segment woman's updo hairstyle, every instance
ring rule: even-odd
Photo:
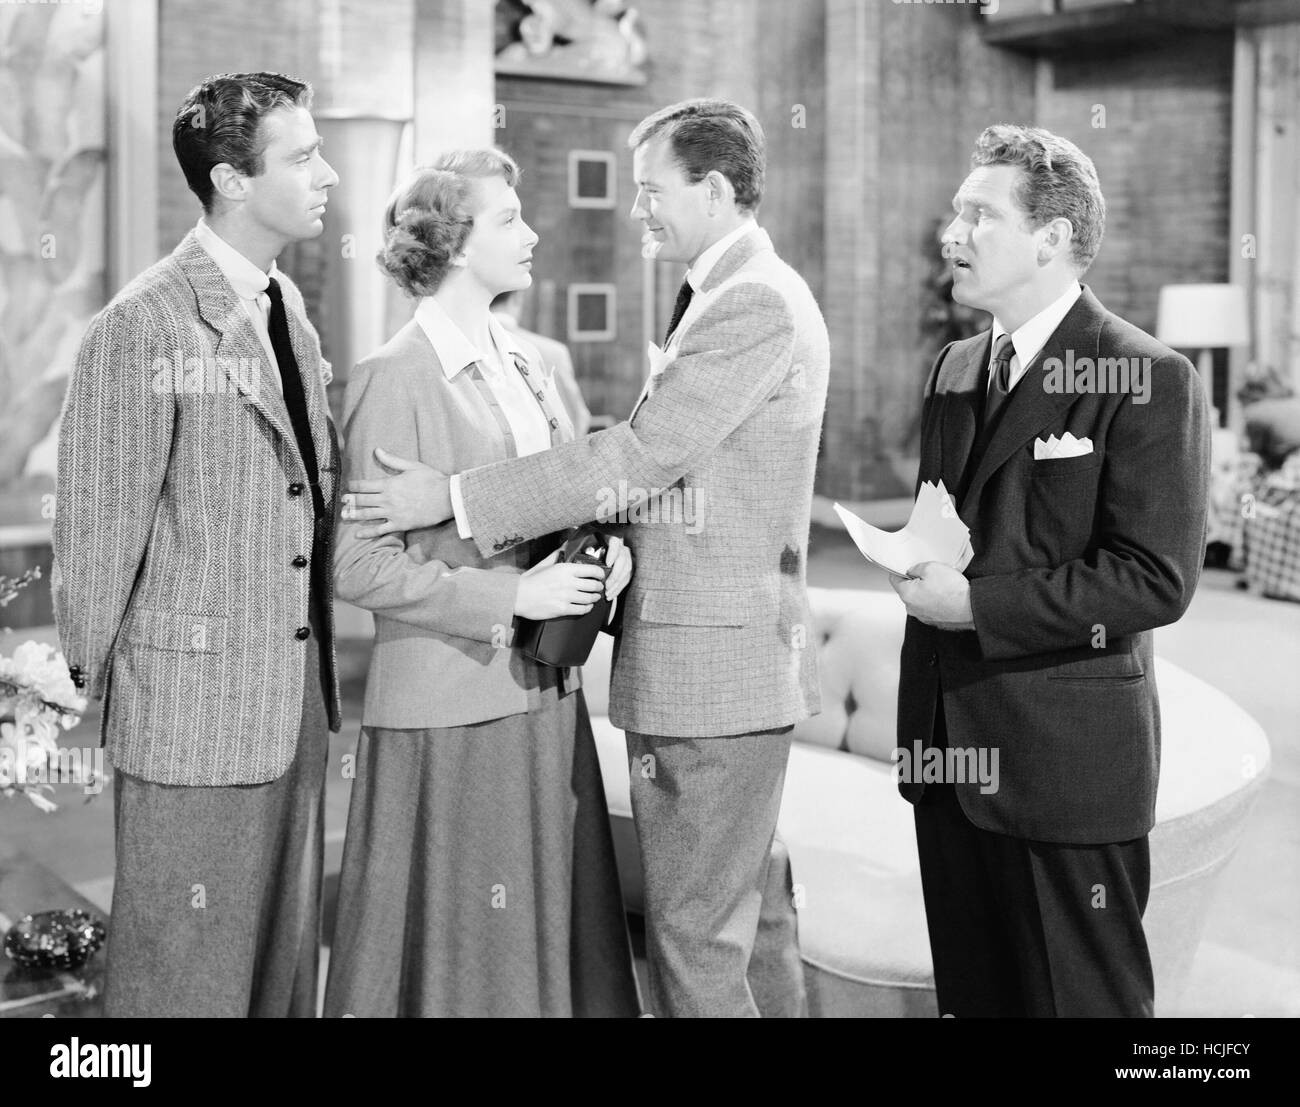
[[[501,177],[513,189],[521,176],[517,162],[497,147],[451,151],[439,157],[432,165],[416,168],[409,180],[397,187],[384,213],[384,244],[376,256],[380,267],[409,297],[431,296],[441,285],[470,234],[478,201],[472,183],[479,178]]]

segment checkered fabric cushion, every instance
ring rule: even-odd
[[[1229,548],[1229,567],[1238,572],[1245,568],[1244,528],[1247,505],[1254,501],[1262,469],[1261,459],[1256,454],[1242,451],[1233,458],[1229,464],[1212,473],[1209,512],[1206,541],[1225,543]]]
[[[1300,456],[1293,454],[1282,468],[1261,483],[1254,497],[1243,500],[1243,541],[1245,552],[1245,571],[1248,582],[1264,595],[1300,601]]]

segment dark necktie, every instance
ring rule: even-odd
[[[676,298],[670,322],[665,337],[664,345],[666,346],[682,318],[693,296],[693,290],[688,280],[683,281]]]
[[[271,309],[268,324],[269,335],[278,366],[283,388],[283,396],[311,489],[316,520],[320,520],[325,514],[317,460],[301,376],[292,347],[283,297],[277,280],[271,277],[266,291],[271,301]]]
[[[331,568],[324,543],[329,523],[320,486],[320,476],[301,375],[293,350],[281,289],[276,279],[270,278],[266,291],[271,301],[268,329],[282,384],[283,396],[311,490],[314,513],[314,526],[309,562],[310,579],[308,620],[319,645],[320,669],[326,704],[332,704],[337,693],[328,629],[330,625],[329,596],[329,576]],[[293,564],[301,566],[301,561],[295,557]],[[308,628],[297,628],[300,635]]]
[[[999,340],[993,355],[992,379],[988,386],[984,405],[983,424],[986,428],[993,424],[1009,398],[1010,388],[1010,362],[1015,353],[1010,334],[1003,334]]]

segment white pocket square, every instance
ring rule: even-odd
[[[1036,439],[1034,445],[1034,460],[1061,459],[1086,455],[1093,452],[1093,445],[1089,437],[1078,439],[1068,432],[1058,440],[1054,434],[1045,439]]]
[[[647,346],[647,355],[651,376],[659,376],[675,359],[675,354],[669,354],[651,341]]]

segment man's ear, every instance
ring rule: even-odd
[[[1073,237],[1073,227],[1071,222],[1063,216],[1051,220],[1039,230],[1038,261],[1045,263],[1061,255],[1069,255]]]
[[[729,203],[734,204],[734,188],[728,178],[718,170],[710,170],[704,179],[707,187],[707,195],[711,213],[720,207]]]
[[[209,175],[217,196],[225,200],[236,202],[244,201],[248,195],[247,178],[228,163],[222,162],[212,167]]]

